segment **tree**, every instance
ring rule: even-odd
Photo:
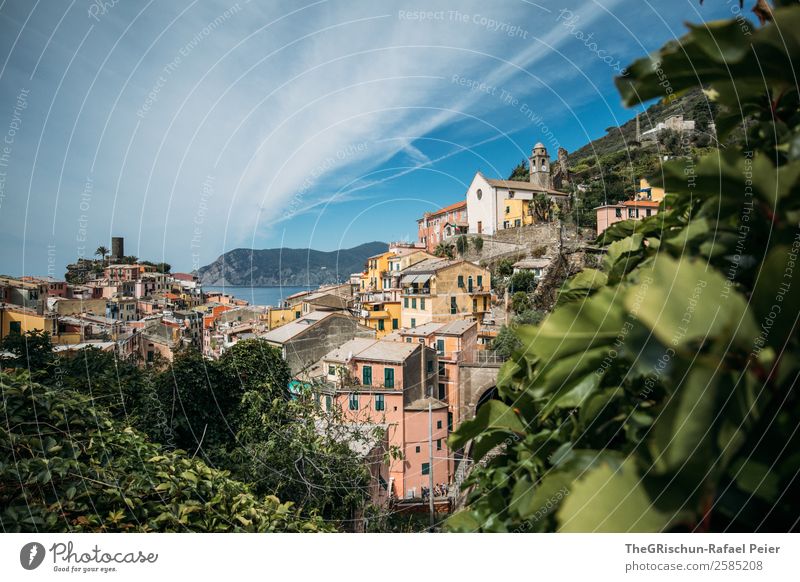
[[[473,238],[473,248],[475,249],[476,253],[480,254],[482,251],[484,244],[484,240],[481,236],[477,236]]]
[[[139,260],[137,256],[128,255],[130,256],[125,256],[121,258],[120,262],[123,264],[133,265],[134,264],[138,264]]]
[[[454,259],[454,250],[453,245],[447,243],[443,241],[438,244],[434,250],[433,254],[438,257],[450,259]]]
[[[526,160],[523,160],[514,168],[509,176],[508,180],[515,181],[519,181],[528,182],[530,179],[530,174]]]
[[[459,254],[463,256],[467,252],[469,245],[469,241],[467,237],[463,235],[458,236],[456,240],[456,248]]]
[[[237,438],[238,445],[231,456],[231,467],[240,478],[252,484],[255,492],[274,494],[284,500],[293,502],[302,511],[321,515],[327,520],[339,521],[344,528],[367,503],[370,476],[363,459],[355,454],[354,450],[371,449],[381,436],[373,433],[383,430],[375,427],[362,427],[345,421],[341,414],[335,412],[323,413],[319,410],[313,394],[307,394],[291,400],[269,400],[262,391],[250,391],[244,395],[237,418],[239,419]]]
[[[94,254],[100,257],[104,268],[106,265],[106,259],[110,251],[107,247],[100,245],[96,250]]]
[[[27,376],[0,373],[3,409],[7,419],[0,428],[0,527],[9,532],[270,532],[330,531],[330,527],[315,516],[302,517],[290,503],[282,503],[274,496],[258,496],[251,493],[247,486],[230,478],[228,473],[214,469],[181,451],[169,452],[148,441],[138,432],[113,419],[89,398],[66,389],[53,389],[31,382]]]
[[[235,385],[241,394],[254,390],[264,393],[269,400],[288,398],[288,386],[292,376],[289,366],[283,358],[280,351],[262,339],[249,339],[237,342],[234,346],[225,352],[219,360],[220,371],[225,376],[226,381]]]
[[[505,278],[512,276],[513,272],[513,262],[508,259],[502,259],[498,264],[496,270],[497,276]]]
[[[519,271],[511,276],[509,284],[509,291],[512,293],[522,292],[526,294],[531,293],[536,289],[537,281],[535,274],[530,271]]]
[[[37,377],[45,373],[48,366],[52,364],[53,360],[52,342],[49,333],[42,330],[31,330],[24,333],[10,333],[0,341],[0,350],[14,354],[8,363],[12,367],[27,370]]]
[[[784,279],[797,254],[797,217],[800,210],[800,151],[792,145],[800,139],[800,110],[797,86],[785,74],[799,58],[800,6],[778,1],[773,23],[758,30],[735,20],[690,28],[688,36],[635,63],[616,82],[627,106],[687,91],[698,80],[685,72],[701,62],[706,93],[721,106],[716,126],[722,140],[744,124],[747,129],[747,149],[735,144],[697,159],[680,159],[664,165],[664,186],[670,194],[669,206],[656,217],[616,223],[597,241],[608,248],[602,271],[587,269],[568,280],[558,306],[539,325],[515,330],[519,346],[500,372],[499,399],[487,403],[451,437],[450,447],[457,450],[472,440],[475,462],[499,445],[503,452],[475,469],[466,483],[474,488],[467,509],[450,517],[448,528],[459,531],[789,531],[797,528],[798,503],[796,418],[800,415],[800,399],[794,382],[800,370],[800,336],[795,315],[800,311],[800,287]],[[668,95],[662,79],[670,80]]]
[[[238,381],[223,373],[219,364],[206,359],[195,349],[187,348],[178,351],[170,365],[155,374],[152,381],[157,402],[152,403],[163,408],[169,421],[167,427],[162,427],[161,432],[170,431],[174,440],[174,446],[217,462],[220,454],[234,444],[235,428],[231,427],[230,421],[240,402],[243,391]]]
[[[532,307],[532,303],[530,298],[526,292],[518,291],[513,294],[511,301],[511,310],[515,312],[515,313],[519,313],[530,310]]]

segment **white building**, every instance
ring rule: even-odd
[[[569,194],[540,186],[529,182],[487,179],[481,172],[476,172],[466,194],[469,229],[469,233],[492,235],[501,230],[506,219],[505,214],[506,200],[533,200],[539,193],[544,193],[553,201],[566,203],[569,199]]]

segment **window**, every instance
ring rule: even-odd
[[[487,311],[487,298],[485,297],[483,297],[483,311]]]
[[[415,447],[415,451],[416,453],[420,453],[421,449],[419,445]]]
[[[510,208],[511,207],[507,206],[505,208],[505,213],[508,214],[510,213]]]
[[[635,209],[631,208],[629,209],[628,210],[628,217],[630,218],[634,218],[634,210]]]
[[[439,383],[438,388],[438,396],[439,400],[445,400],[446,398],[446,387],[444,383]]]
[[[384,369],[384,383],[385,387],[390,388],[394,388],[394,372],[395,372],[393,368],[388,367]]]
[[[428,374],[432,373],[433,371],[433,360],[427,360],[426,365],[426,369]]]
[[[425,309],[425,300],[424,298],[420,298],[420,309],[423,310]]]
[[[368,386],[372,384],[372,366],[363,366],[362,371],[362,384]]]
[[[515,192],[513,191],[509,191],[509,199],[513,199],[515,195]]]
[[[447,420],[448,424],[448,431],[452,431],[453,429],[453,416],[452,412],[448,412]]]
[[[438,367],[438,375],[441,376],[445,376],[446,372],[445,363],[441,362],[439,362]]]
[[[647,217],[651,216],[651,209],[647,208],[649,209],[646,209],[646,215]]]
[[[147,362],[153,362],[154,358],[154,352],[152,351],[148,351],[147,354]]]
[[[476,195],[477,195],[477,199],[480,200],[482,199],[482,190],[480,189],[478,189]]]
[[[437,420],[437,424],[436,428],[439,429],[443,428],[442,427],[442,422],[441,420]]]
[[[409,306],[409,304],[408,297],[405,297],[404,300],[404,308],[408,308]]]
[[[615,217],[618,218],[622,218],[622,213],[621,209],[617,208],[615,211]]]
[[[384,320],[380,319],[382,320],[378,320],[378,329],[379,331],[383,331],[385,328],[385,324]]]
[[[379,304],[375,304],[373,307],[373,311],[380,311],[380,306]]]
[[[442,439],[437,439],[436,444],[436,449],[438,450],[442,450]]]
[[[416,298],[412,298],[411,303],[411,307],[412,309],[416,309],[417,307],[417,302]]]
[[[456,297],[452,295],[451,299],[450,312],[452,314],[457,314],[458,309]]]
[[[478,221],[477,224],[477,230],[480,235],[482,232],[482,221]]]
[[[422,475],[429,475],[430,473],[430,467],[429,463],[422,463],[422,467],[421,472]]]
[[[9,322],[10,329],[10,333],[17,334],[21,334],[21,322],[19,321],[13,321]]]
[[[332,398],[330,395],[326,395],[325,398],[325,406],[327,411],[331,411],[332,409]]]
[[[406,337],[406,343],[411,343],[412,339],[411,337]]]
[[[464,286],[464,279],[463,275],[458,275],[457,284],[459,288],[463,288]]]
[[[415,328],[416,326],[416,322],[415,318],[411,318],[410,322],[411,324],[411,328]]]
[[[334,365],[329,365],[328,368],[328,374],[332,376],[335,375],[336,370]]]
[[[443,356],[445,352],[445,343],[444,339],[437,339],[437,351],[438,355]]]
[[[483,283],[482,276],[483,275],[477,275],[477,284],[478,288],[482,288]]]
[[[359,395],[354,393],[353,393],[349,395],[349,410],[358,410],[359,408]]]
[[[399,327],[399,323],[397,318],[393,318],[392,321],[392,328],[393,330],[397,330]]]
[[[472,303],[472,310],[473,312],[477,312],[477,298],[473,298]]]
[[[384,395],[382,394],[378,394],[377,396],[376,394],[375,406],[375,410],[378,411],[383,411],[385,410],[385,406]]]
[[[520,227],[521,225],[521,219],[515,219],[514,222],[514,226],[516,227]]]

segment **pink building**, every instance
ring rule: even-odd
[[[429,395],[435,390],[438,365],[435,350],[421,344],[378,340],[367,338],[356,338],[331,351],[321,361],[323,378],[330,388],[322,395],[325,409],[329,410],[334,406],[340,407],[347,419],[358,424],[387,424],[388,447],[402,454],[402,458],[391,458],[388,470],[388,488],[394,497],[420,497],[423,487],[428,487],[429,477],[432,470],[435,483],[449,483],[452,476],[452,463],[446,443],[447,435],[447,404]],[[429,428],[433,429],[434,460],[431,465],[428,453]],[[432,407],[432,422],[429,426],[428,404]]]
[[[411,343],[423,338],[427,346],[435,349],[438,357],[437,378],[435,397],[448,405],[448,426],[451,431],[456,429],[462,420],[460,410],[461,404],[459,396],[459,362],[463,360],[464,355],[473,352],[477,349],[478,325],[476,321],[466,320],[457,320],[447,323],[431,322],[415,328],[405,328],[396,333],[386,337],[386,339]]]
[[[433,252],[437,245],[445,239],[461,233],[466,233],[468,229],[466,199],[433,212],[427,213],[418,221],[418,239],[428,252]]]

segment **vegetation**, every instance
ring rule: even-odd
[[[462,256],[466,253],[469,247],[469,240],[466,236],[462,234],[456,238],[456,243],[455,243],[458,254]]]
[[[476,253],[480,254],[482,251],[484,245],[484,241],[483,237],[479,236],[477,236],[473,238],[473,248],[475,249]]]
[[[227,472],[214,469],[180,451],[168,451],[150,442],[139,432],[113,419],[89,397],[70,390],[49,388],[33,382],[24,374],[12,375],[1,373],[0,379],[7,422],[0,427],[0,447],[3,451],[0,475],[0,520],[4,531],[93,532],[134,532],[323,531],[332,529],[317,517],[302,518],[290,503],[281,503],[275,496],[256,496],[243,484],[230,478]]]
[[[337,414],[321,414],[312,397],[291,398],[288,391],[289,369],[277,350],[260,340],[241,340],[218,361],[208,361],[192,348],[180,351],[171,364],[165,362],[146,368],[93,348],[73,357],[55,356],[47,333],[12,334],[3,340],[2,349],[14,354],[10,367],[25,371],[0,377],[9,423],[0,428],[0,503],[9,509],[0,515],[4,529],[12,531],[310,531],[352,527],[352,518],[368,504],[368,472],[350,447],[375,442],[379,435],[349,425]],[[26,499],[33,509],[29,514],[23,511]]]
[[[638,222],[624,221],[609,228],[599,242],[608,249],[602,270],[585,270],[567,281],[555,310],[536,326],[520,326],[515,333],[519,346],[502,369],[498,389],[501,400],[490,400],[450,438],[454,450],[471,442],[475,461],[500,445],[500,453],[475,469],[465,485],[474,487],[465,510],[451,517],[447,526],[454,531],[789,531],[797,529],[800,458],[796,453],[800,440],[796,427],[800,404],[795,385],[800,366],[796,313],[800,310],[800,286],[793,278],[800,241],[800,98],[789,72],[800,55],[800,9],[796,2],[778,1],[773,23],[760,29],[734,21],[691,26],[687,37],[628,67],[629,75],[616,81],[628,106],[653,98],[671,99],[702,83],[719,112],[716,121],[720,140],[742,131],[744,146],[735,141],[723,151],[688,155],[663,166],[667,199],[658,215]]]
[[[526,292],[522,291],[518,291],[513,294],[511,301],[511,310],[516,313],[520,313],[532,309],[532,302],[529,296]]]
[[[435,248],[433,252],[434,255],[441,258],[453,259],[455,255],[454,247],[452,244],[441,241]]]

